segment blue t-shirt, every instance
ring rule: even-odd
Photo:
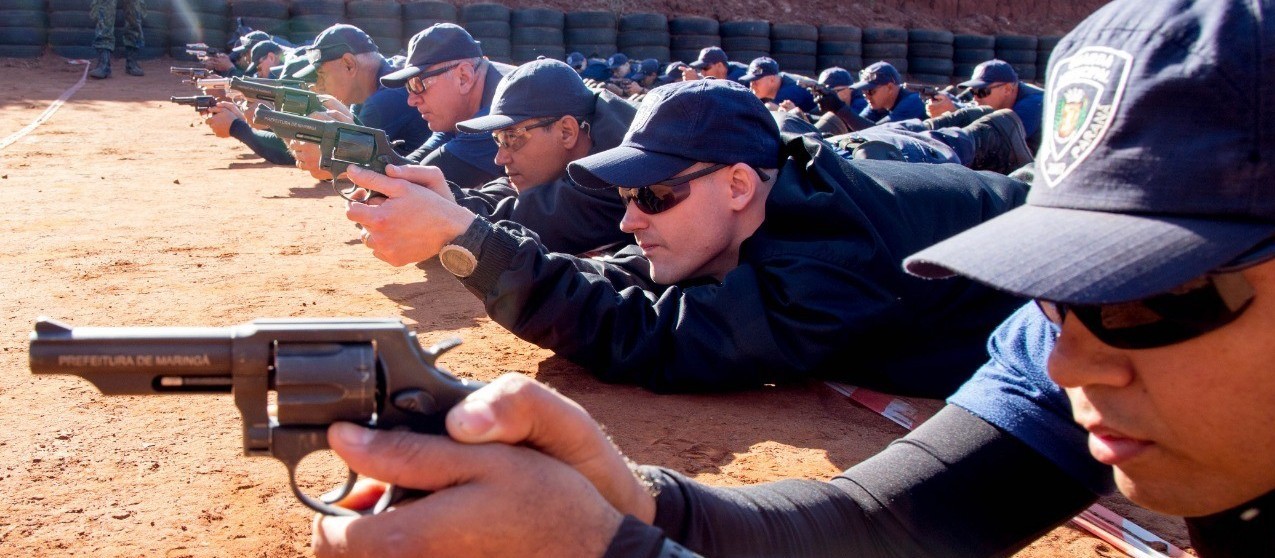
[[[378,89],[361,104],[351,107],[357,122],[364,126],[383,130],[390,142],[403,141],[395,149],[401,154],[411,153],[434,134],[417,109],[407,104],[408,94],[406,88],[389,88],[378,85]],[[387,61],[384,61],[378,74],[378,78],[397,69]]]
[[[988,343],[990,360],[977,371],[973,377],[948,399],[948,403],[959,406],[1025,443],[1067,472],[1096,494],[1110,493],[1113,488],[1112,469],[1091,458],[1087,448],[1087,432],[1073,421],[1069,402],[1063,390],[1046,375],[1046,364],[1059,332],[1032,301],[1004,321],[992,334]]]
[[[803,111],[808,113],[813,112],[818,108],[810,91],[805,88],[800,86],[794,79],[785,74],[781,74],[780,88],[776,94],[774,100],[776,104],[781,103],[785,100],[790,100],[799,108]]]
[[[1020,82],[1018,95],[1012,109],[1019,117],[1024,126],[1025,136],[1029,141],[1029,145],[1035,139],[1035,145],[1039,144],[1039,134],[1043,124],[1042,117],[1043,113],[1044,91],[1028,84]]]
[[[890,121],[897,122],[912,119],[926,119],[925,105],[919,94],[905,89],[901,89],[894,105],[889,111],[883,110],[875,110],[866,105],[859,115],[873,122],[879,122],[888,116]]]

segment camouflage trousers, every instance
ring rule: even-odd
[[[140,48],[144,46],[144,41],[142,25],[145,14],[145,0],[91,0],[90,13],[96,24],[93,48],[114,51],[116,44],[116,17],[117,3],[122,6],[124,18],[124,24],[120,43],[127,48]]]

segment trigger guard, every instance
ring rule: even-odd
[[[316,499],[306,494],[297,487],[295,476],[295,470],[289,468],[289,483],[295,497],[305,505],[318,513],[329,516],[359,516],[363,514],[353,510],[334,505],[334,502],[341,500],[350,494],[358,478],[358,474],[349,469],[346,483],[341,487],[335,495],[325,497],[320,499]]]

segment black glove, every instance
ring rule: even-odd
[[[834,113],[842,108],[846,105],[835,92],[827,93],[816,93],[815,100],[821,110],[828,113]]]

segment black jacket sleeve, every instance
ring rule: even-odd
[[[704,556],[863,557],[975,557],[1008,556],[1085,508],[1098,498],[1079,482],[1025,444],[957,406],[948,406],[917,430],[829,482],[794,480],[737,488],[708,487],[666,469],[643,468],[660,490],[653,530],[621,529],[613,543],[635,548],[655,549],[662,533]]]
[[[536,233],[542,243],[549,251],[570,254],[578,254],[623,243],[632,243],[633,237],[619,230],[619,222],[626,210],[614,189],[590,189],[579,186],[564,175],[552,182],[519,192],[512,186],[507,178],[499,178],[479,188],[469,189],[451,188],[458,204],[491,221],[513,221]]]
[[[271,163],[279,165],[295,165],[295,160],[282,140],[271,131],[255,130],[244,119],[237,119],[231,123],[229,131],[231,136],[241,141],[255,153]]]

